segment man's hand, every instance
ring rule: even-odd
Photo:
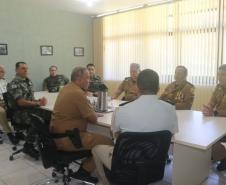
[[[47,103],[47,99],[44,97],[43,97],[39,100],[40,106],[45,106]]]
[[[96,116],[99,117],[103,117],[105,115],[101,113],[96,113]]]
[[[208,105],[203,105],[203,107],[202,111],[205,116],[214,116],[214,112],[212,107]]]

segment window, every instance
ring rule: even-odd
[[[214,85],[216,82],[216,77],[217,69],[219,65],[226,62],[223,58],[226,52],[226,47],[222,47],[226,42],[226,38],[223,36],[225,32],[225,27],[222,32],[223,24],[223,20],[226,21],[226,14],[222,17],[220,16],[224,10],[224,0],[183,0],[171,3],[114,15],[104,17],[98,20],[102,22],[102,28],[101,37],[96,38],[102,38],[103,46],[101,54],[103,62],[103,75],[105,80],[121,80],[129,75],[129,67],[130,63],[135,62],[140,64],[142,69],[147,68],[151,68],[155,70],[159,73],[161,83],[170,83],[173,79],[175,67],[182,64],[188,68],[188,80],[197,85]]]

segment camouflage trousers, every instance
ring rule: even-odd
[[[13,115],[13,120],[16,124],[20,125],[19,124],[27,125],[27,133],[26,140],[25,138],[26,143],[33,144],[35,142],[36,138],[36,132],[32,126],[31,119],[31,114],[35,114],[43,118],[48,125],[51,119],[51,112],[43,109],[37,108],[30,108],[28,109],[23,109],[15,111]]]

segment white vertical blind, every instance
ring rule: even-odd
[[[142,68],[151,68],[155,70],[159,73],[161,83],[168,83],[173,80],[174,70],[177,65],[183,65],[187,67],[189,72],[188,77],[189,81],[197,85],[214,85],[216,82],[216,74],[218,66],[222,63],[221,60],[225,63],[226,49],[225,45],[226,39],[224,36],[225,30],[225,7],[224,0],[182,0],[171,3],[113,15],[101,18],[102,26],[102,33],[103,50],[102,54],[103,64],[103,75],[105,80],[121,80],[129,75],[129,67],[130,63],[135,62],[140,64]],[[219,57],[222,48],[223,58]],[[223,17],[220,16],[222,11],[224,11]],[[224,26],[223,32],[221,31]]]

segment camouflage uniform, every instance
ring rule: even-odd
[[[41,117],[48,121],[50,120],[50,113],[42,109],[40,109],[36,107],[21,107],[17,105],[17,100],[22,99],[32,101],[36,100],[34,98],[33,84],[30,80],[29,78],[23,79],[21,77],[17,76],[7,85],[8,98],[8,102],[9,108],[13,110],[14,111],[13,116],[11,119],[13,119],[13,121],[19,125],[19,124],[23,124],[30,125],[31,123],[30,113],[36,114]],[[32,127],[29,127],[28,133],[27,135],[26,142],[31,143],[33,143],[35,138],[34,135],[34,130],[32,130]]]
[[[88,91],[93,92],[97,92],[99,89],[100,84],[102,84],[101,77],[94,75],[96,76],[90,77],[90,82],[89,86]]]
[[[123,100],[127,101],[131,101],[136,99],[138,96],[138,89],[136,81],[133,81],[131,77],[127,77],[127,79],[126,77],[122,83],[121,83],[119,87],[119,91],[121,92],[120,95],[123,91],[125,94],[123,98]]]
[[[186,81],[185,81],[180,84],[178,84],[175,82],[172,83],[168,85],[163,93],[160,97],[160,99],[161,99],[174,105],[175,105],[176,109],[179,110],[189,110],[191,109],[194,98],[194,85]]]
[[[61,86],[62,86],[66,85],[69,81],[70,80],[63,75],[57,75],[53,77],[51,76],[48,77],[44,80],[43,85],[43,90],[48,90],[50,92],[58,92]]]

